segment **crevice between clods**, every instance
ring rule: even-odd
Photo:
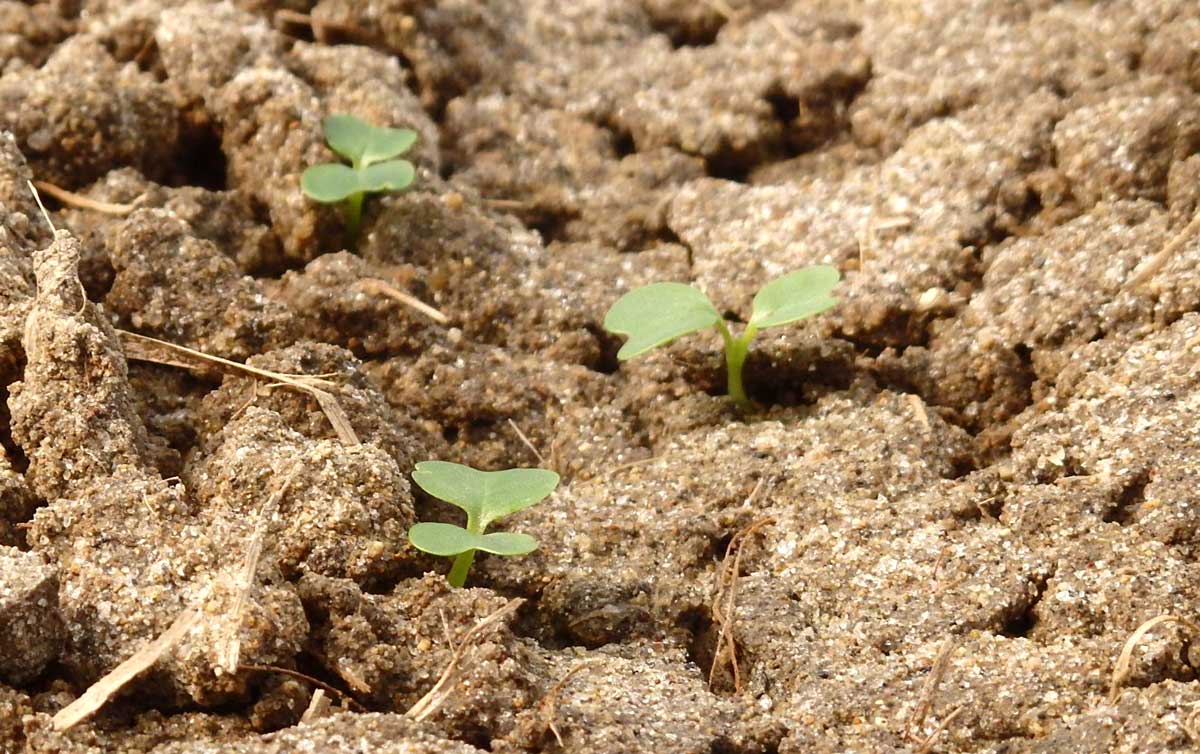
[[[1054,576],[1054,571],[1038,575],[1033,582],[1033,589],[1032,594],[1027,594],[1024,599],[1018,601],[1002,618],[999,634],[1011,638],[1027,638],[1037,624],[1036,608],[1044,596],[1049,582]]]
[[[1117,523],[1123,526],[1131,523],[1146,498],[1145,491],[1152,479],[1151,471],[1147,468],[1142,470],[1129,479],[1115,498],[1111,507],[1104,512],[1102,520],[1111,523]]]

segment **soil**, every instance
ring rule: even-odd
[[[1196,751],[1200,741],[1200,426],[1200,7],[1192,0],[524,0],[54,0],[0,3],[0,532],[0,752],[176,754],[293,752],[775,754],[833,753],[1041,754]],[[809,263],[840,268],[839,305],[821,317],[758,336],[745,374],[754,409],[741,413],[726,398],[719,340],[698,334],[625,364],[601,320],[618,295],[653,281],[692,281],[738,321],[764,281]],[[457,511],[415,489],[408,473],[425,458],[489,468],[542,465],[563,476],[555,495],[505,522],[541,543],[528,557],[479,557],[464,590],[446,585],[446,563],[414,550],[405,533],[415,520],[457,521]],[[368,200],[360,240],[349,249],[338,211],[303,197],[299,173],[330,158],[319,123],[335,111],[418,132],[413,188]],[[54,715],[189,614],[191,627],[92,716],[64,731]],[[137,341],[130,332],[285,376],[274,380]],[[26,181],[45,181],[83,197],[38,209]],[[387,293],[404,292],[439,309],[444,323]],[[1126,659],[1118,657],[1138,627],[1161,615]]]

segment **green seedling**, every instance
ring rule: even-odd
[[[760,330],[792,323],[816,315],[837,303],[831,292],[841,278],[834,267],[821,265],[803,268],[769,282],[754,297],[751,317],[741,335],[735,338],[725,320],[705,294],[690,285],[670,282],[652,284],[627,293],[614,303],[605,317],[604,328],[612,333],[630,336],[618,353],[618,359],[624,361],[645,353],[684,335],[714,327],[718,330],[724,341],[729,396],[742,408],[750,404],[743,385],[742,372],[751,341]]]
[[[311,166],[301,176],[301,188],[310,198],[323,203],[340,203],[348,235],[356,239],[361,219],[363,202],[366,194],[405,189],[414,181],[415,167],[407,160],[394,158],[410,149],[418,137],[413,130],[376,127],[350,115],[331,115],[322,121],[327,145],[352,164],[329,163]]]
[[[437,461],[426,461],[417,464],[412,476],[417,485],[430,495],[459,507],[468,514],[466,528],[451,524],[428,522],[417,523],[409,529],[409,539],[415,547],[430,554],[455,558],[447,578],[452,587],[462,587],[477,551],[506,556],[524,555],[536,549],[537,543],[533,537],[522,533],[508,532],[485,533],[488,526],[496,520],[536,504],[551,494],[559,483],[559,476],[552,471],[533,468],[521,468],[490,472],[481,471],[459,464]]]

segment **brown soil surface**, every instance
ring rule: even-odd
[[[1193,751],[1200,747],[1200,639],[1184,621],[1200,622],[1200,5],[1193,0],[336,0],[0,0],[0,564],[0,752],[178,754],[295,752],[773,754],[839,753],[1044,754]],[[623,365],[600,322],[616,297],[649,281],[693,281],[735,320],[765,280],[819,262],[841,269],[840,304],[824,316],[759,336],[746,370],[755,410],[741,414],[726,399],[718,339],[696,335]],[[529,557],[479,557],[466,590],[446,585],[445,563],[414,550],[405,534],[414,520],[458,520],[409,482],[415,462],[440,458],[489,469],[545,464],[564,477],[554,496],[510,520],[541,543]],[[329,158],[319,123],[335,111],[419,132],[412,189],[368,200],[360,242],[347,250],[339,212],[302,196],[299,173]],[[194,620],[178,641],[88,720],[61,732],[51,718],[183,617]],[[123,330],[284,375],[310,375],[334,400],[334,414],[309,391],[140,345]],[[47,196],[51,231],[26,186],[32,178],[123,209],[115,213]],[[1146,620],[1169,615],[1141,640],[1110,695],[1123,644]],[[469,629],[518,598],[522,603],[460,650]],[[401,290],[440,309],[444,324],[386,294]]]

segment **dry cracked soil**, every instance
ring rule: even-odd
[[[1041,754],[1196,751],[1200,746],[1200,171],[1200,4],[1191,0],[0,0],[0,657],[0,751],[31,754],[386,753],[792,754],[821,753]],[[620,365],[602,316],[618,295],[651,281],[691,281],[737,322],[764,281],[810,263],[840,268],[839,305],[823,316],[760,336],[746,368],[752,411],[729,405],[716,336],[695,335]],[[541,543],[527,558],[480,557],[464,590],[445,584],[445,563],[414,550],[405,533],[415,520],[455,521],[455,512],[410,483],[415,462],[439,458],[491,469],[543,464],[564,479],[552,498],[510,519]],[[329,158],[320,123],[333,112],[418,132],[413,188],[369,200],[359,241],[348,249],[339,214],[299,192],[300,172]],[[149,651],[100,706],[87,701]],[[398,291],[438,308],[445,323],[401,302]],[[44,217],[27,182],[43,186]]]

